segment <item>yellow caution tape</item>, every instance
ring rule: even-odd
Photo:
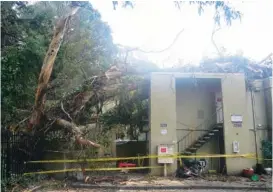
[[[150,155],[146,156],[130,157],[111,158],[105,158],[89,159],[85,159],[61,160],[47,160],[33,161],[29,161],[25,163],[71,163],[90,162],[111,161],[124,160],[150,159],[157,158],[218,158],[222,157],[229,158],[241,158],[239,157],[248,158],[255,157],[254,154],[232,154],[228,155],[216,154],[212,154],[208,155],[193,155],[189,156],[183,155]]]
[[[31,172],[25,173],[22,175],[27,175],[40,174],[44,174],[57,173],[70,172],[74,172],[78,171],[82,172],[84,170],[85,172],[90,171],[111,171],[128,170],[132,170],[145,169],[149,169],[162,168],[162,166],[150,166],[148,167],[131,167],[117,168],[113,167],[113,168],[83,168],[68,169],[60,170],[51,170],[47,171]]]
[[[141,166],[143,167],[127,167],[119,168],[115,167],[107,168],[77,168],[73,169],[55,170],[54,170],[35,172],[24,173],[24,175],[43,174],[61,173],[68,172],[72,172],[81,171],[79,172],[86,171],[84,172],[93,171],[114,171],[125,170],[129,170],[150,169],[161,168],[164,166],[145,166],[147,167]],[[154,158],[159,156],[139,156],[137,157],[117,158],[106,158],[96,159],[76,160],[51,160],[45,161],[47,160],[41,161],[37,161],[27,162],[30,163],[55,163],[72,162],[76,162],[83,161],[88,162],[116,160],[119,159],[119,160],[130,159],[135,159]],[[215,158],[219,157],[236,158],[240,157],[252,159],[256,159],[254,155],[256,154],[243,154],[239,155],[237,154],[233,154],[231,155],[208,155],[188,156],[181,155],[179,156],[163,156],[166,157],[187,158]],[[182,163],[180,160],[180,165],[181,167]],[[273,160],[271,159],[263,159],[266,160]],[[263,158],[258,158],[261,159]]]

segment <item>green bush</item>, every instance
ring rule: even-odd
[[[4,192],[9,191],[17,185],[21,187],[25,188],[29,186],[39,182],[45,179],[47,177],[44,175],[39,175],[21,176],[15,176],[11,174],[11,177],[6,179],[3,179],[1,182],[1,190]]]
[[[267,167],[272,167],[272,142],[268,140],[262,140],[262,148],[261,148],[264,160],[264,166]]]

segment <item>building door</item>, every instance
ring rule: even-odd
[[[222,94],[221,92],[217,92],[215,93],[215,97],[216,113],[216,122],[219,123],[223,123],[223,110],[222,105],[223,107],[222,102]]]

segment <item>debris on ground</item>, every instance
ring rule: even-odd
[[[229,186],[246,187],[266,187],[264,186],[271,187],[272,183],[272,177],[269,175],[260,175],[260,181],[252,182],[250,178],[243,177],[237,176],[228,176],[217,174],[206,174],[203,178],[195,177],[184,178],[168,177],[159,177],[147,175],[130,174],[128,175],[101,176],[87,176],[82,182],[93,185],[98,185],[103,188],[103,186],[116,186],[120,185],[125,186],[136,186],[134,187],[143,186],[178,186],[221,186],[225,187]],[[70,192],[75,191],[78,189],[71,188],[68,181],[56,181],[53,180],[49,181],[44,181],[41,185],[47,188],[38,191],[45,191],[58,192],[66,190]],[[102,191],[99,189],[94,189],[94,191]],[[77,191],[85,191],[84,189],[80,189]],[[86,189],[86,191],[93,191],[90,189]]]
[[[84,181],[85,183],[94,184],[102,183],[103,181],[103,183],[120,184],[126,182],[128,179],[128,177],[120,176],[105,176],[101,177],[91,176],[87,176]]]
[[[22,191],[24,192],[33,192],[39,190],[41,187],[41,185],[37,185],[39,186],[36,186],[29,188],[25,190]]]

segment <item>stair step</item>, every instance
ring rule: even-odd
[[[218,132],[220,130],[218,129],[213,129],[213,132]]]
[[[202,138],[206,139],[209,139],[211,137],[208,136],[206,136]]]
[[[199,143],[205,143],[207,141],[203,140],[198,140]]]
[[[193,144],[196,146],[201,146],[203,144],[197,143]]]
[[[213,135],[215,134],[212,132],[211,131],[208,135],[212,136]]]
[[[194,151],[198,149],[193,147],[188,150]]]
[[[215,125],[215,127],[220,128],[224,127],[223,126],[223,124],[221,123],[219,123]]]
[[[193,153],[189,151],[185,151],[182,153],[191,155]]]

